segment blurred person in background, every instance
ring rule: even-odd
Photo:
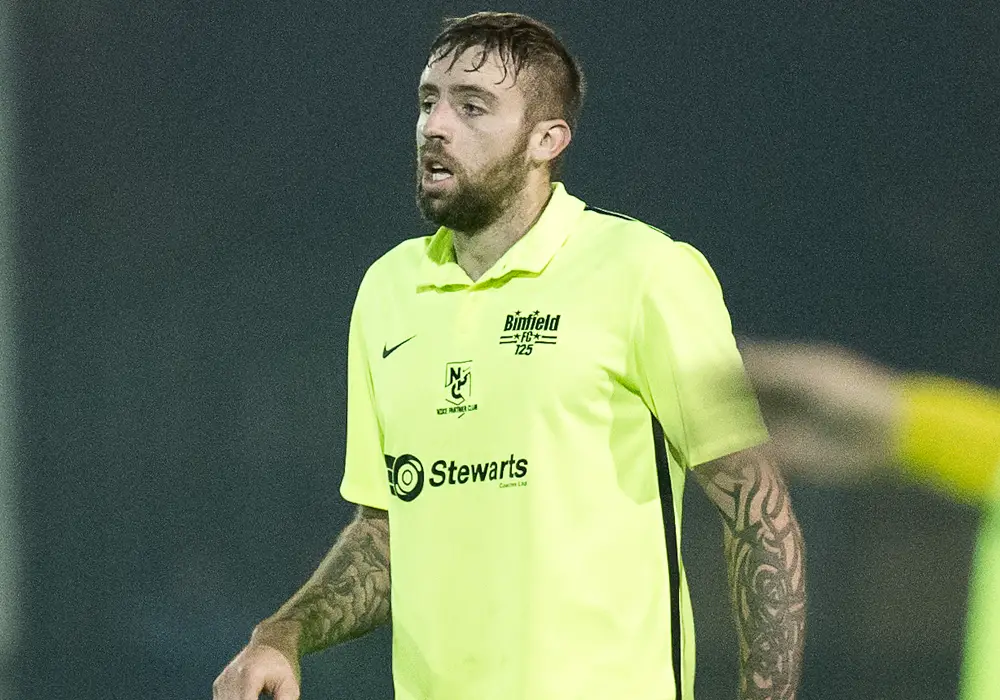
[[[955,500],[978,506],[983,511],[969,599],[967,630],[960,685],[962,700],[995,700],[1000,697],[1000,390],[949,377],[893,370],[847,349],[829,345],[771,341],[741,341],[740,345],[751,380],[756,388],[771,438],[766,448],[779,466],[806,479],[836,485],[858,484],[889,475],[926,484]]]
[[[695,658],[693,615],[679,550],[681,493],[689,470],[721,513],[740,653],[740,699],[794,698],[801,669],[805,614],[804,547],[785,484],[758,448],[767,435],[742,365],[718,281],[700,252],[632,218],[589,207],[552,180],[554,167],[570,141],[584,91],[578,66],[549,27],[520,14],[481,13],[449,22],[432,45],[419,85],[417,200],[423,216],[440,227],[435,235],[407,240],[372,265],[361,284],[352,315],[349,343],[347,452],[341,494],[360,510],[310,580],[278,611],[255,628],[250,641],[215,680],[216,700],[248,700],[267,690],[278,700],[298,698],[300,656],[357,637],[391,620],[393,628],[393,675],[396,700],[693,699]]]

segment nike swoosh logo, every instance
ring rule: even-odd
[[[387,358],[391,354],[400,347],[414,338],[415,338],[415,335],[404,340],[391,348],[386,348],[386,346],[383,347],[382,355],[383,359]]]

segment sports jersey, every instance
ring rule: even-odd
[[[978,539],[971,584],[967,625],[967,633],[963,658],[960,699],[965,700],[995,700],[1000,697],[1000,467],[998,467],[993,499],[983,514]]]
[[[682,491],[687,468],[762,442],[767,436],[744,371],[718,281],[701,253],[640,222],[586,206],[557,183],[538,222],[475,282],[456,263],[449,229],[402,243],[370,266],[360,286],[351,319],[348,370],[348,439],[342,495],[351,502],[388,510],[391,536],[393,668],[396,700],[691,699],[694,685],[694,626],[680,552]]]
[[[894,436],[894,451],[899,462],[913,477],[928,481],[957,500],[978,503],[983,509],[971,581],[967,620],[967,632],[963,655],[960,700],[997,700],[1000,696],[1000,543],[1000,395],[997,390],[946,377],[912,374],[903,376],[896,386],[902,401]]]

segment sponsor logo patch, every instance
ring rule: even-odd
[[[473,484],[496,484],[500,489],[527,486],[528,460],[511,455],[506,459],[464,463],[454,460],[436,459],[426,473],[422,461],[412,454],[402,454],[398,456],[384,455],[390,491],[392,495],[405,502],[414,501],[427,487],[434,488],[467,486]]]

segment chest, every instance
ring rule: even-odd
[[[630,314],[608,294],[587,288],[548,285],[537,279],[510,282],[504,288],[419,291],[399,291],[384,308],[379,324],[385,336],[370,339],[370,359],[376,404],[384,430],[389,434],[407,425],[434,425],[476,414],[476,424],[483,420],[513,422],[534,420],[548,412],[592,412],[611,391],[626,370]]]

